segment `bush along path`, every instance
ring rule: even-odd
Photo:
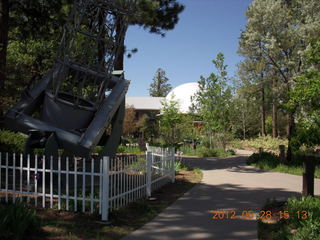
[[[247,161],[247,164],[263,170],[271,170],[271,171],[287,173],[302,176],[302,175],[304,171],[303,162],[305,161],[306,157],[302,155],[295,155],[292,160],[293,161],[281,163],[280,158],[276,155],[272,153],[268,152],[262,152],[260,153],[255,153],[250,156]],[[310,156],[309,159],[312,158],[311,160],[315,163],[315,172],[314,174],[315,178],[320,178],[320,156],[318,157]]]
[[[270,240],[284,239],[306,240],[304,239],[312,240],[316,240],[320,239],[320,198],[308,196],[309,197],[297,198],[291,198],[284,202],[274,201],[269,201],[261,210],[264,216],[260,215],[258,230],[259,239]]]

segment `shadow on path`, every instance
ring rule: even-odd
[[[294,196],[300,196],[300,178],[295,176],[286,176],[282,174],[276,174],[246,166],[246,157],[239,157],[222,158],[207,158],[203,159],[195,158],[186,158],[183,160],[192,166],[204,170],[204,177],[202,182],[193,188],[153,220],[130,235],[124,238],[124,240],[171,240],[218,239],[226,240],[231,239],[242,240],[257,239],[257,221],[254,219],[247,219],[241,218],[245,211],[253,211],[257,213],[265,203],[267,199],[278,198],[286,198]],[[210,211],[219,211],[217,210],[232,211],[236,211],[238,218],[234,219],[227,219],[226,215],[220,219],[211,219],[215,215]]]

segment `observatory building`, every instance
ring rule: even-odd
[[[192,106],[191,97],[195,95],[198,90],[199,92],[199,86],[197,82],[190,82],[178,86],[171,90],[166,97],[126,97],[126,106],[135,108],[136,114],[136,119],[140,119],[144,114],[149,115],[152,113],[155,114],[159,114],[161,110],[162,106],[162,101],[168,101],[172,100],[178,101],[179,105],[179,111],[182,113],[189,113],[189,108]]]
[[[187,83],[180,85],[175,88],[167,95],[166,100],[169,101],[172,99],[178,101],[179,105],[179,109],[181,113],[189,113],[190,111],[190,107],[192,106],[191,97],[193,97],[199,90],[199,86],[197,82],[189,82],[191,83]]]

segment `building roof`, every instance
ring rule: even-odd
[[[161,101],[165,99],[166,98],[160,97],[126,97],[126,106],[132,106],[137,110],[160,110],[162,106]]]

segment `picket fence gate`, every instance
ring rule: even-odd
[[[145,155],[134,155],[115,157],[114,158],[104,157],[101,159],[64,158],[60,157],[57,159],[46,159],[45,156],[0,153],[0,201],[14,202],[18,199],[25,201],[29,204],[33,204],[37,207],[48,208],[46,207],[55,208],[70,211],[95,212],[101,214],[102,221],[107,221],[110,212],[139,199],[146,197],[150,197],[152,192],[169,182],[174,182],[175,176],[175,160],[174,149],[166,149],[151,147],[147,146],[147,151]]]

